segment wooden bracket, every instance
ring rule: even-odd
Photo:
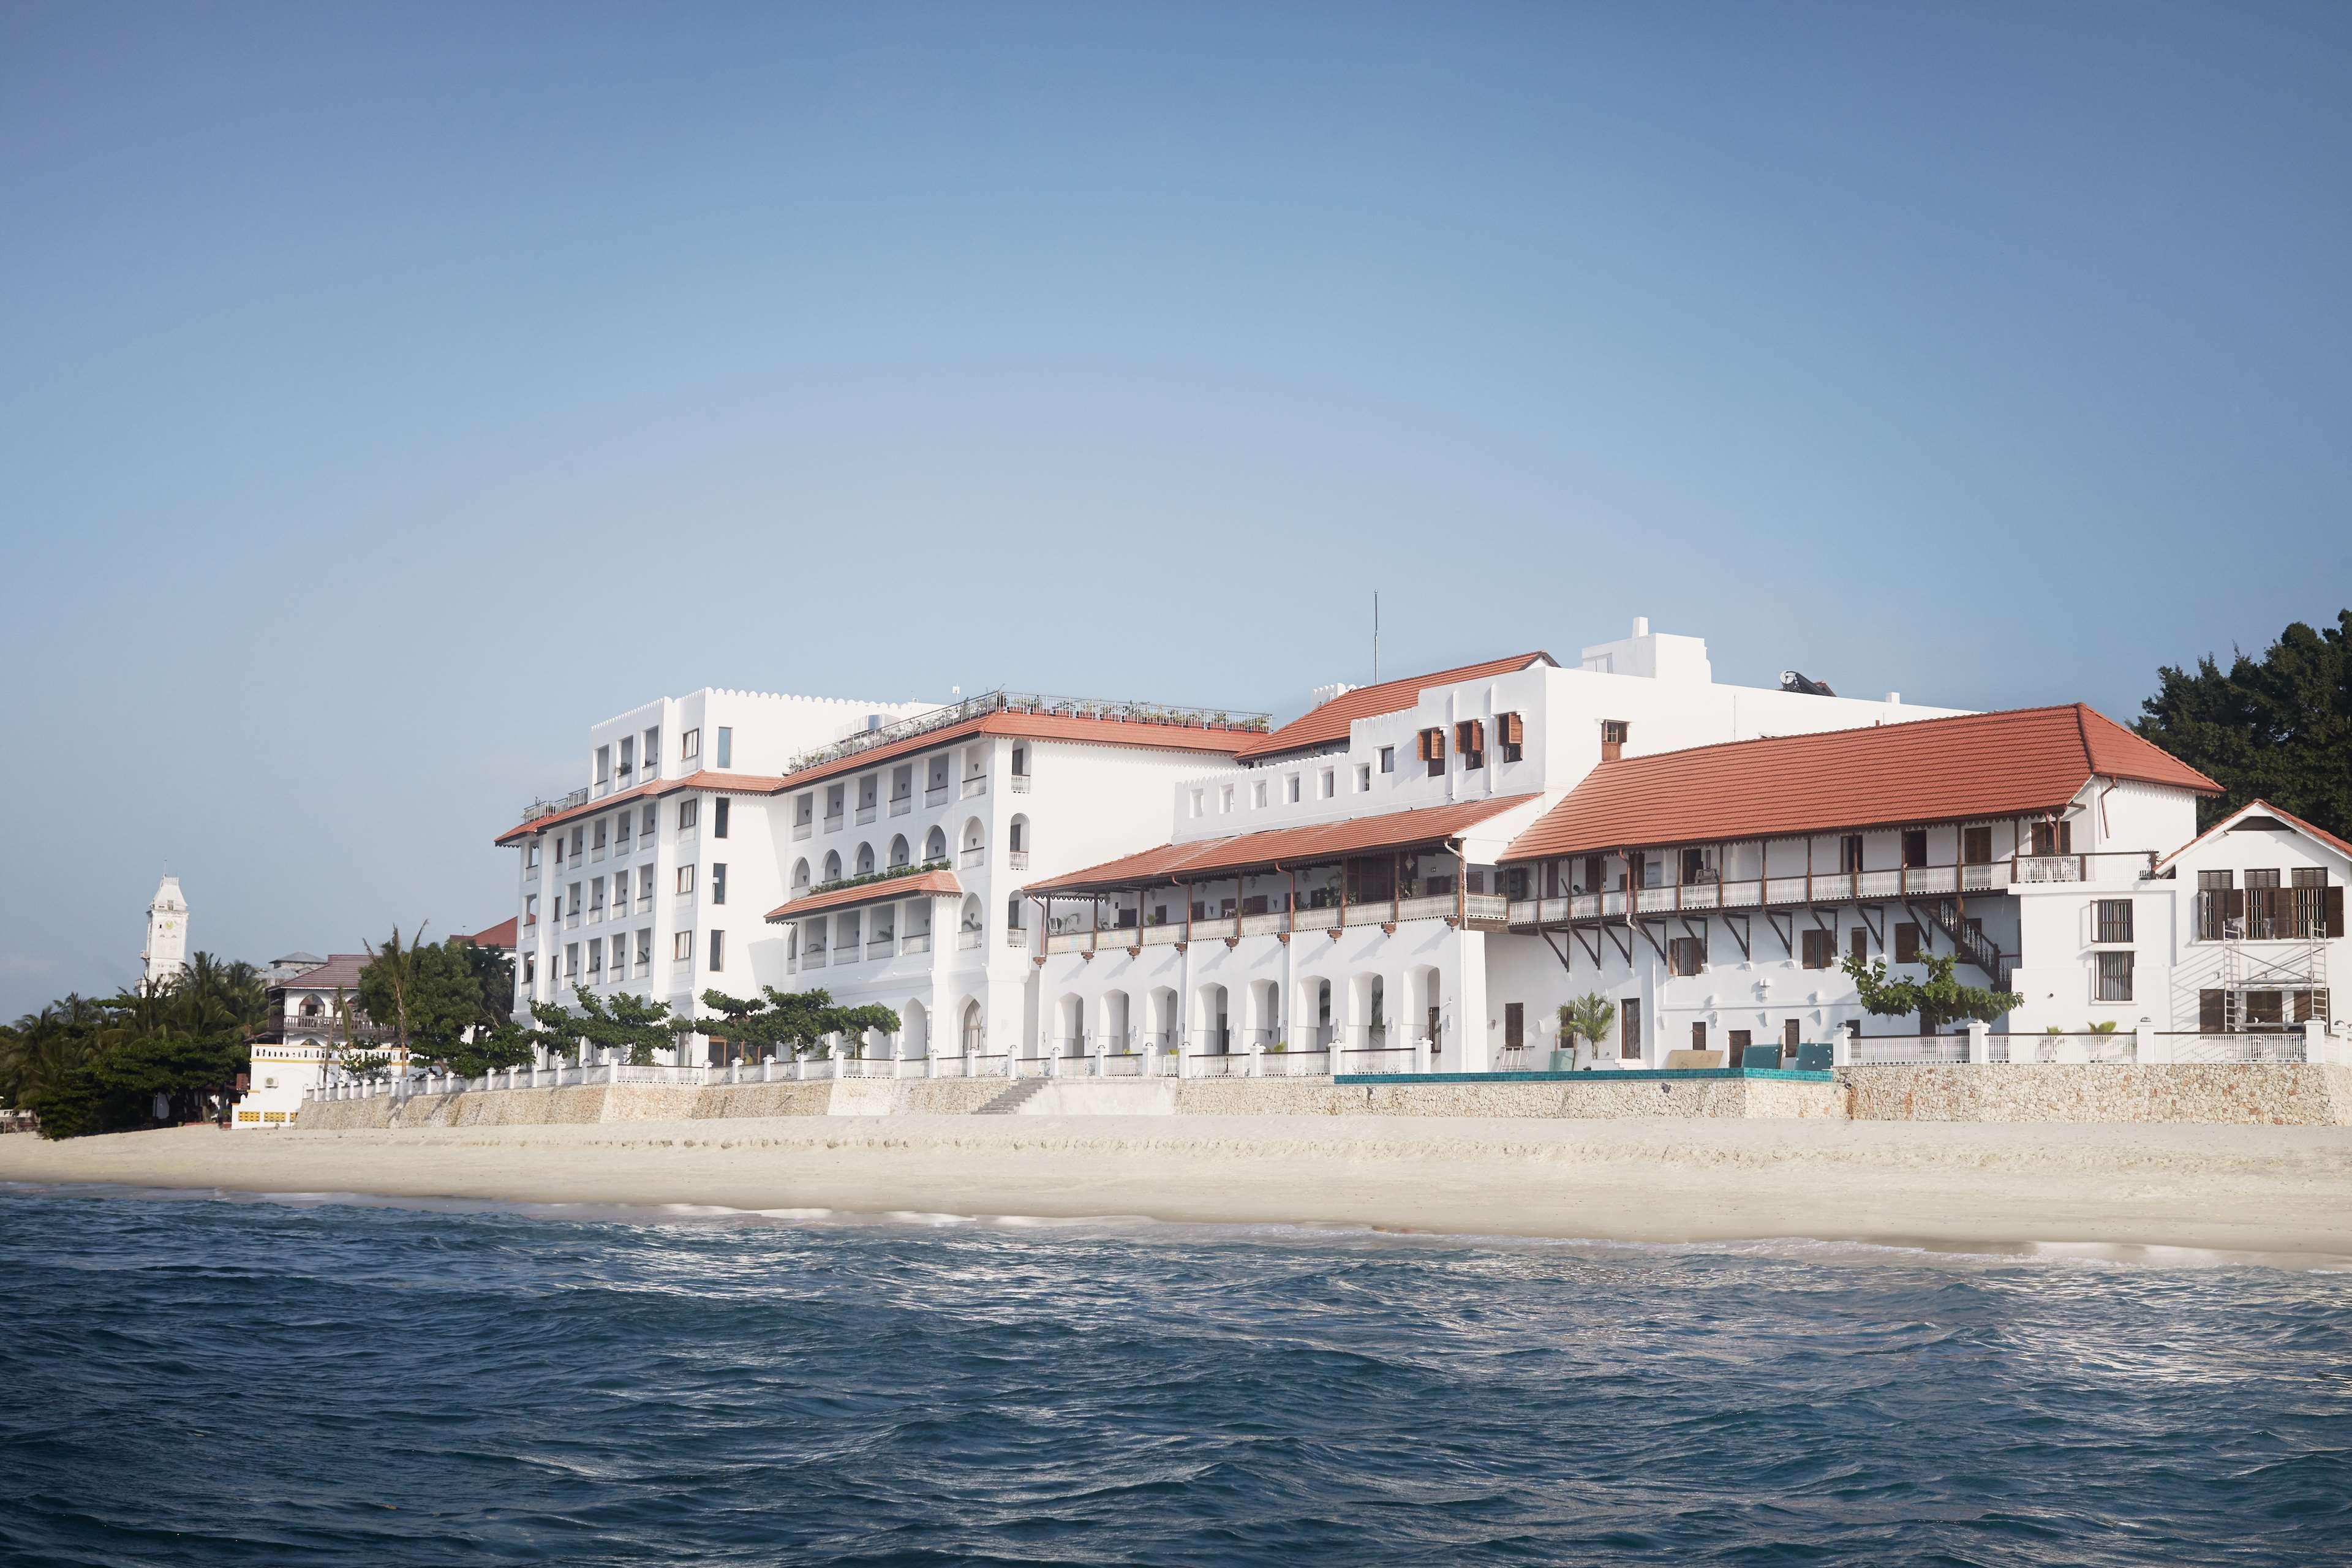
[[[1724,917],[1727,931],[1731,931],[1742,952],[1743,960],[1752,961],[1752,917],[1747,914],[1726,913]]]
[[[1662,963],[1666,960],[1664,950],[1647,921],[1635,922],[1635,927],[1650,943]],[[1630,951],[1627,960],[1630,963]]]
[[[1222,938],[1230,952],[1236,948],[1240,939],[1236,935]]]
[[[1181,941],[1173,944],[1175,952],[1180,954],[1186,952],[1190,945],[1188,942]]]
[[[1587,934],[1571,926],[1570,931],[1587,952],[1597,970],[1601,964],[1599,931],[1597,926],[1591,933],[1591,939],[1587,941]]]
[[[1341,940],[1344,928],[1335,927],[1327,930],[1326,934],[1335,942]]]
[[[1767,911],[1768,923],[1783,942],[1785,954],[1792,959],[1796,956],[1793,942],[1795,916],[1794,911],[1778,912]]]
[[[1874,945],[1883,952],[1885,948],[1885,912],[1883,907],[1857,905],[1856,915],[1869,932]]]
[[[1142,947],[1139,944],[1128,947],[1126,951],[1129,958],[1139,957]]]
[[[1631,953],[1631,926],[1608,925],[1601,928],[1610,937],[1612,943],[1620,952],[1622,961],[1630,965],[1632,962]]]

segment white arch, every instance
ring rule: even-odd
[[[902,1056],[919,1058],[930,1055],[929,1010],[919,998],[910,998],[900,1005]]]
[[[977,895],[967,895],[963,902],[961,919],[961,929],[965,931],[977,931],[985,928],[982,904]]]
[[[875,851],[870,842],[864,842],[857,847],[855,862],[856,875],[863,877],[873,874],[877,869]]]
[[[961,1014],[960,1043],[963,1055],[970,1056],[983,1054],[985,1046],[984,1015],[978,998],[968,998]]]
[[[911,854],[910,847],[905,835],[900,834],[893,837],[888,852],[888,866],[893,868],[902,868],[909,864]]]
[[[824,865],[824,879],[827,884],[841,879],[842,872],[842,864],[840,856],[837,850],[828,850]]]
[[[1055,1029],[1049,1055],[1077,1057],[1086,1054],[1085,998],[1077,993],[1066,993],[1057,1000],[1055,1016]]]
[[[926,862],[941,861],[948,858],[948,842],[942,827],[935,825],[929,831],[926,838],[924,855]]]
[[[796,894],[805,891],[810,885],[811,876],[810,862],[803,857],[796,861],[792,875],[791,890]]]
[[[976,863],[980,854],[985,849],[985,829],[982,819],[977,816],[968,818],[962,829],[960,840],[965,864]]]
[[[1029,820],[1024,814],[1015,814],[1011,819],[1008,831],[1007,848],[1010,853],[1017,855],[1028,853],[1032,848]]]

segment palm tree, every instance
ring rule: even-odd
[[[1591,1041],[1597,1051],[1605,1041],[1615,1022],[1617,1009],[1615,1003],[1595,991],[1561,1006],[1559,1016],[1561,1033],[1571,1049],[1578,1039]]]

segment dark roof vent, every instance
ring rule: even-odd
[[[1832,697],[1836,694],[1828,683],[1813,679],[1796,670],[1783,670],[1780,675],[1780,689],[1786,692],[1808,695]]]

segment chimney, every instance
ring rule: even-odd
[[[1646,616],[1635,616],[1633,622],[1632,636],[1636,638],[1649,636],[1649,622]]]
[[[1886,693],[1885,701],[1887,706],[1899,706],[1901,702],[1900,692],[1891,690]]]

